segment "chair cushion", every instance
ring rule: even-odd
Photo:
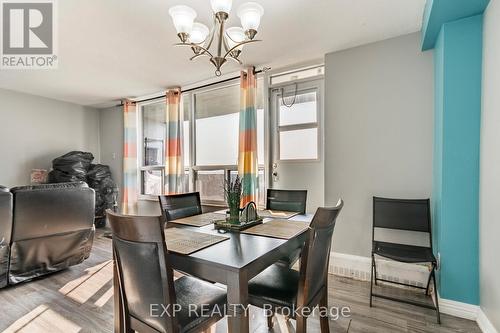
[[[373,245],[373,253],[390,259],[402,262],[411,263],[436,263],[436,259],[432,252],[431,248],[427,247],[424,247],[408,245],[375,241]]]
[[[284,266],[274,264],[249,281],[249,299],[250,303],[256,306],[261,306],[264,304],[272,304],[276,306],[287,307],[291,308],[296,305],[298,291],[299,277],[299,272]]]
[[[176,315],[179,326],[180,332],[186,332],[210,319],[215,312],[216,316],[220,311],[224,316],[224,311],[227,300],[227,295],[225,290],[210,283],[188,276],[183,276],[174,282],[177,300],[177,304],[179,304],[181,309]],[[190,314],[190,305],[192,310]],[[197,306],[195,311],[194,306]]]

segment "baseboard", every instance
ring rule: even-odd
[[[482,310],[483,309],[479,309],[476,320],[478,324],[478,325],[483,333],[499,333],[497,330],[489,320],[485,314]]]
[[[427,283],[427,279],[429,275],[429,267],[425,265],[406,264],[388,260],[381,258],[377,258],[378,276],[387,280],[419,286],[423,286]],[[330,255],[330,260],[329,273],[336,275],[363,281],[370,281],[371,275],[371,258],[347,254],[332,252]],[[465,319],[476,321],[483,333],[499,333],[492,324],[479,306],[440,298],[439,296],[439,305],[441,313]]]
[[[446,299],[439,297],[439,305],[441,313],[465,319],[476,321],[478,317],[479,310],[480,310],[479,306],[455,301]]]
[[[391,281],[414,285],[422,287],[426,285],[429,274],[429,267],[425,265],[406,264],[381,258],[377,258],[377,273],[378,277]],[[371,273],[371,258],[347,254],[332,252],[330,256],[330,263],[329,272],[335,275],[352,278],[357,280],[370,281]]]

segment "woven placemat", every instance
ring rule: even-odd
[[[223,241],[229,239],[229,237],[203,233],[191,230],[179,228],[166,228],[164,232],[168,251],[187,255]]]
[[[285,220],[275,219],[259,225],[252,227],[241,232],[242,233],[270,237],[284,239],[290,239],[306,231],[309,227],[308,223]]]
[[[270,210],[258,210],[258,213],[259,217],[266,218],[267,218],[288,219],[299,214],[299,212],[282,211],[278,210],[272,210],[268,209]]]
[[[199,227],[205,226],[211,224],[216,220],[220,219],[221,215],[220,214],[212,213],[206,213],[204,214],[195,215],[179,219],[170,221],[167,223],[174,223],[192,226]]]

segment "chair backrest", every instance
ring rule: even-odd
[[[74,182],[72,183],[61,183],[27,186],[17,187],[10,189],[13,195],[14,205],[14,210],[13,214],[14,218],[12,238],[12,242],[24,240],[32,239],[77,231],[78,230],[90,229],[94,226],[95,204],[95,192],[85,182]]]
[[[118,214],[107,209],[107,215],[113,234],[113,252],[117,270],[125,319],[128,323],[126,327],[130,327],[130,316],[143,323],[161,332],[177,332],[177,323],[175,317],[170,315],[156,316],[151,316],[151,306],[155,305],[161,309],[162,305],[166,307],[176,303],[176,298],[173,279],[173,271],[167,259],[167,252],[162,221],[161,217],[127,216]]]
[[[199,192],[194,192],[190,193],[178,194],[171,195],[159,196],[159,201],[162,214],[165,222],[195,215],[202,214],[202,210],[200,196]]]
[[[288,190],[268,189],[267,194],[266,209],[282,210],[284,211],[299,212],[304,215],[306,212],[307,190]]]
[[[317,297],[322,288],[327,286],[329,259],[333,233],[337,217],[343,206],[343,201],[340,199],[336,206],[331,208],[318,208],[310,225],[310,229],[301,255],[300,270],[299,293],[297,301],[297,306],[309,306],[310,302]]]
[[[373,197],[373,221],[372,240],[375,241],[375,228],[392,229],[408,231],[428,233],[430,245],[432,248],[432,233],[430,211],[430,199],[394,199],[377,197]]]

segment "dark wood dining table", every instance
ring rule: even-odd
[[[249,333],[248,306],[248,281],[271,265],[291,253],[298,248],[302,247],[305,240],[305,233],[298,234],[290,239],[283,239],[232,232],[222,234],[230,238],[228,239],[188,255],[184,255],[170,252],[169,259],[174,269],[202,279],[226,285],[227,289],[227,316],[229,333]],[[168,225],[180,228],[187,228],[199,232],[220,234],[212,224],[202,227],[195,227],[168,222]],[[311,221],[313,215],[297,215],[289,220],[299,221],[306,223]]]

